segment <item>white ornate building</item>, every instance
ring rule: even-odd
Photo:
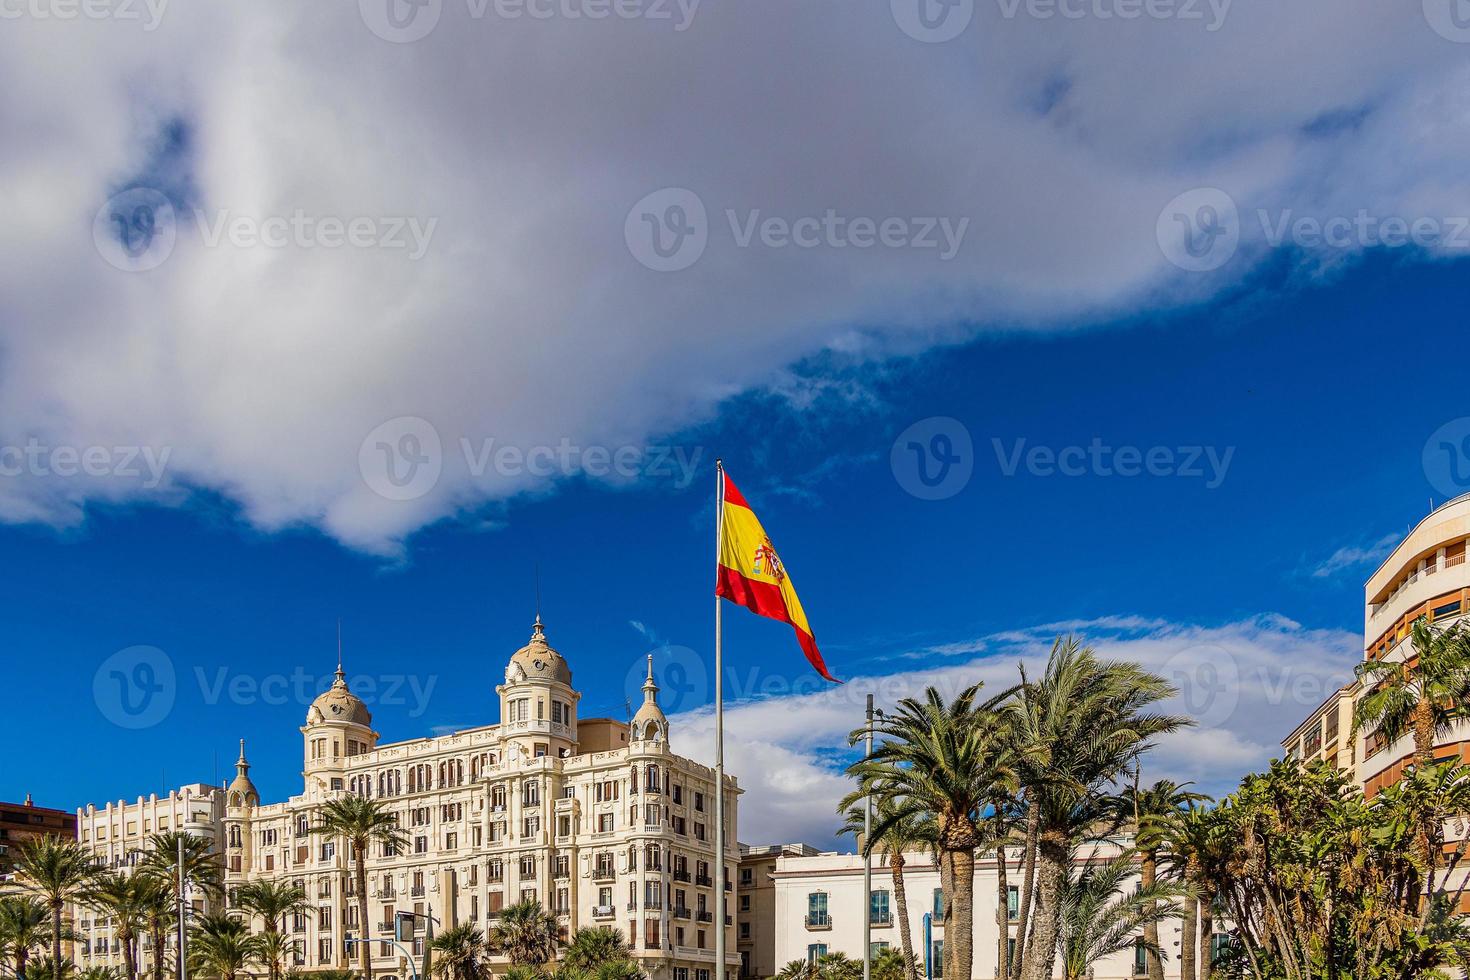
[[[79,838],[111,864],[126,866],[151,833],[181,826],[219,842],[229,889],[259,878],[289,879],[303,885],[313,910],[286,924],[298,940],[297,967],[303,970],[352,966],[343,939],[370,936],[377,978],[408,977],[410,964],[388,940],[397,911],[432,914],[438,931],[466,921],[490,929],[503,907],[533,897],[555,913],[565,935],[587,925],[619,927],[653,980],[714,980],[714,772],[672,752],[650,657],[643,703],[629,725],[610,719],[581,719],[570,667],[548,643],[538,616],[529,643],[511,655],[499,694],[500,723],[437,736],[382,744],[366,705],[352,693],[339,665],[336,681],[311,704],[303,728],[303,792],[282,802],[263,804],[251,779],[242,741],[236,776],[226,789],[191,786],[167,797],[79,810]],[[394,810],[409,842],[398,854],[375,848],[368,858],[369,923],[359,923],[351,860],[343,843],[310,832],[321,804],[346,792],[382,800]],[[736,780],[726,776],[727,975],[735,975],[740,964],[732,921],[737,902],[730,875],[738,865]],[[119,962],[117,946],[105,924],[80,913],[82,965]]]

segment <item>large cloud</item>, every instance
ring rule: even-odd
[[[0,227],[0,447],[35,447],[33,457],[1,459],[0,520],[77,522],[87,501],[218,491],[261,527],[313,523],[352,546],[387,552],[428,521],[547,485],[586,466],[611,480],[648,478],[646,457],[610,467],[576,448],[641,446],[708,414],[721,399],[820,349],[908,350],[998,323],[1046,328],[1137,306],[1198,300],[1242,278],[1270,245],[1255,212],[1448,218],[1468,213],[1465,49],[1434,32],[1416,3],[1178,4],[1200,18],[1100,15],[1176,9],[1157,0],[1067,0],[1063,17],[1044,1],[981,0],[962,34],[931,44],[908,0],[853,6],[823,0],[659,3],[671,18],[568,17],[566,11],[635,10],[632,0],[558,0],[551,17],[515,16],[520,4],[451,0],[220,4],[172,0],[153,31],[140,0],[123,5],[143,19],[57,19],[62,11],[108,10],[106,0],[14,0],[0,32],[0,160],[7,220]],[[1167,259],[1155,234],[1166,203],[1196,186],[1228,192],[1182,199],[1185,219],[1238,207],[1240,248],[1214,273],[1185,273]],[[320,245],[343,228],[289,232],[287,247],[252,245],[218,221],[366,219],[366,239],[394,232],[394,218],[413,217],[420,237],[403,248]],[[704,252],[684,270],[658,272],[643,212],[669,227],[698,219],[691,197],[665,193],[630,215],[635,203],[664,187],[691,190],[706,213]],[[874,221],[874,229],[801,226],[818,247],[779,246],[779,227],[741,244],[752,219],[824,216]],[[108,196],[138,185],[159,190],[177,211],[176,240],[148,236],[149,198]],[[387,4],[438,21],[414,43],[385,41]],[[403,487],[383,482],[381,445],[426,462]],[[475,455],[491,437],[497,446],[558,448],[532,465]],[[117,447],[149,447],[163,474],[120,475]],[[118,271],[117,216],[150,271]],[[86,469],[41,449],[105,447]],[[1363,234],[1342,248],[1317,248],[1328,259],[1355,253]],[[894,246],[919,232],[939,248]]]
[[[948,696],[980,680],[988,692],[999,692],[1018,681],[1017,665],[1023,663],[1034,678],[1043,665],[1053,637],[1066,631],[1084,635],[1103,657],[1136,661],[1170,680],[1180,691],[1163,709],[1195,718],[1196,726],[1162,738],[1144,761],[1144,781],[1165,778],[1194,781],[1199,789],[1215,795],[1230,791],[1244,774],[1280,755],[1280,740],[1330,693],[1350,678],[1361,651],[1358,636],[1341,630],[1311,630],[1276,615],[1216,626],[1204,626],[1125,617],[1058,623],[913,651],[914,670],[855,678],[840,688],[819,690],[787,678],[730,677],[734,693],[791,691],[737,701],[726,708],[726,762],[743,787],[741,839],[754,843],[805,841],[827,846],[833,842],[836,803],[851,787],[841,772],[853,756],[845,738],[863,723],[864,700],[870,691],[881,708],[934,685]],[[672,739],[679,752],[709,764],[713,758],[713,718],[708,708],[674,715]]]

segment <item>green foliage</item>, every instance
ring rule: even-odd
[[[488,942],[491,949],[509,958],[513,966],[539,966],[550,961],[555,956],[557,927],[556,920],[533,898],[505,907],[489,935]]]
[[[480,928],[472,923],[463,923],[452,927],[434,937],[430,945],[436,956],[433,961],[434,973],[446,980],[481,980],[487,973],[485,959],[487,952],[486,938]]]

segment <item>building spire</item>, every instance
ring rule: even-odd
[[[645,703],[657,703],[657,695],[659,688],[654,679],[653,666],[653,656],[651,652],[647,656],[647,674],[645,682],[642,687],[645,697]]]
[[[335,674],[336,682],[341,683],[345,686],[345,675],[342,662],[342,645],[341,618],[339,617],[337,621],[337,666]]]

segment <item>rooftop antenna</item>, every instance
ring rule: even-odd
[[[337,622],[337,673],[339,677],[342,675],[342,640],[341,619],[339,615]]]
[[[539,623],[541,619],[540,615],[541,605],[541,593],[539,567],[539,561],[535,561],[533,565],[534,588],[535,594],[535,611],[536,621]]]

